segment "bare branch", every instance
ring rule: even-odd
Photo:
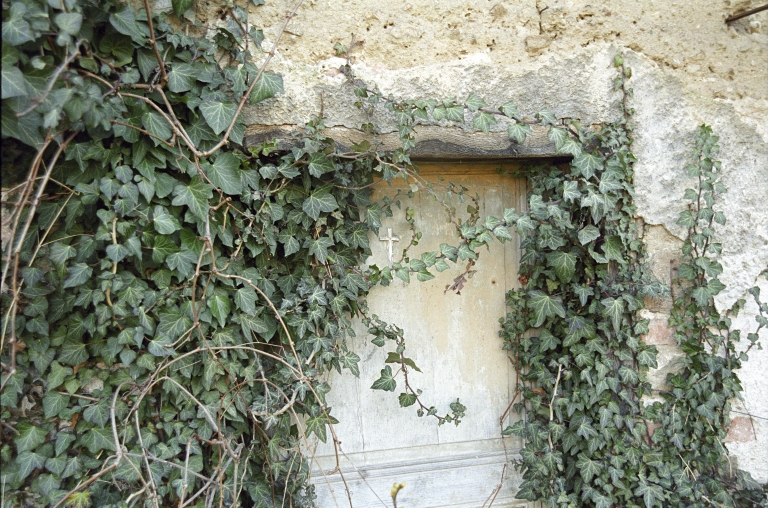
[[[168,78],[165,69],[165,64],[161,55],[157,47],[156,40],[149,2],[148,0],[144,0],[144,4],[150,33],[150,37],[149,42],[153,49],[160,68],[160,71],[162,78],[159,88],[163,88],[167,82]]]

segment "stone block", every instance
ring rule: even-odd
[[[731,419],[731,424],[729,428],[728,433],[724,441],[727,443],[732,442],[745,442],[754,441],[756,438],[756,432],[751,417],[743,416],[739,416]]]
[[[666,317],[662,318],[651,318],[649,324],[649,333],[645,336],[644,341],[646,344],[653,345],[676,345],[676,342],[674,338],[674,330],[668,327]]]

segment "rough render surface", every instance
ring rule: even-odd
[[[413,0],[402,2],[359,0],[306,0],[288,26],[270,69],[285,76],[285,94],[247,111],[248,122],[268,125],[303,124],[323,109],[328,126],[358,127],[365,119],[352,106],[351,89],[337,68],[345,61],[334,56],[333,44],[359,41],[350,53],[355,74],[400,98],[464,97],[473,90],[494,106],[513,99],[526,117],[545,107],[560,117],[574,117],[591,124],[617,119],[619,96],[611,89],[613,54],[624,52],[633,71],[635,141],[633,149],[638,159],[636,179],[638,213],[648,225],[649,252],[654,273],[662,280],[668,280],[668,266],[680,244],[681,228],[675,224],[685,188],[692,186],[683,169],[689,158],[695,127],[703,122],[712,125],[721,140],[722,180],[730,192],[720,204],[729,222],[719,230],[723,250],[721,279],[729,288],[718,297],[718,308],[726,309],[758,281],[768,266],[768,13],[764,12],[727,25],[726,16],[757,6],[748,0],[684,1],[656,0],[643,1],[545,0],[503,1]],[[750,436],[742,419],[728,445],[740,463],[762,482],[768,482],[768,420],[753,418]],[[735,418],[750,414],[768,417],[768,381],[759,365],[768,363],[768,351],[754,351],[742,374],[746,395]],[[265,48],[269,48],[286,13],[295,3],[269,0],[265,6],[251,7],[252,23],[265,27]],[[668,369],[674,369],[674,348],[662,328],[669,301],[649,301],[649,308]],[[204,22],[219,19],[220,3],[199,1],[199,16]],[[753,308],[748,307],[737,323],[745,329],[753,328]],[[768,349],[768,334],[762,333],[761,339]],[[768,296],[768,287],[762,278],[763,295]],[[387,124],[386,115],[376,119]]]

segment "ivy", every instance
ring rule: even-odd
[[[713,299],[724,287],[716,277],[723,270],[717,259],[721,246],[715,242],[713,223],[724,224],[725,216],[714,208],[717,194],[725,190],[718,181],[717,140],[709,127],[700,127],[696,139],[696,163],[688,167],[689,175],[698,179],[697,189],[687,189],[684,197],[691,202],[677,223],[688,228],[678,280],[673,281],[673,310],[669,320],[685,358],[683,371],[669,377],[670,390],[660,392],[664,402],[645,403],[644,398],[656,394],[646,380],[647,368],[657,368],[655,347],[643,344],[640,336],[649,331],[647,322],[636,317],[645,297],[669,294],[644,271],[644,255],[631,198],[632,167],[631,138],[626,119],[596,132],[550,128],[550,140],[563,148],[574,133],[584,147],[568,166],[530,169],[529,228],[519,228],[524,254],[519,276],[523,287],[506,295],[509,312],[500,333],[517,360],[520,379],[514,409],[527,413],[526,419],[506,428],[501,435],[520,435],[526,442],[521,452],[523,480],[517,497],[556,506],[636,507],[679,506],[762,506],[766,498],[761,488],[745,472],[732,469],[723,442],[730,420],[730,401],[742,391],[736,373],[758,339],[757,332],[748,334],[750,342],[745,351],[735,349],[741,333],[731,329],[731,317],[745,304],[743,300],[724,316],[717,311]],[[768,306],[759,302],[758,330],[767,325]],[[539,114],[543,122],[553,123],[548,113]],[[759,287],[749,291],[758,300]]]
[[[692,203],[679,222],[689,229],[671,323],[689,360],[686,373],[673,376],[663,402],[645,408],[642,398],[651,392],[644,372],[655,365],[656,350],[638,340],[648,324],[636,316],[644,297],[664,292],[645,272],[632,199],[632,157],[626,119],[594,131],[544,110],[525,121],[512,101],[494,109],[474,93],[464,99],[395,100],[346,72],[361,110],[387,109],[397,120],[401,147],[393,152],[376,151],[368,141],[346,150],[324,135],[322,117],[289,139],[245,149],[243,107],[284,93],[282,76],[266,70],[275,49],[257,66],[251,50],[262,47],[264,33],[245,22],[245,9],[234,5],[218,30],[204,37],[183,19],[195,2],[174,0],[171,15],[116,2],[14,0],[3,5],[3,171],[16,185],[3,192],[13,232],[3,251],[1,410],[4,428],[1,445],[3,491],[10,503],[50,506],[119,506],[135,501],[153,506],[272,505],[311,506],[310,461],[302,452],[310,436],[337,444],[325,378],[330,371],[360,373],[360,357],[348,347],[354,318],[363,321],[373,344],[389,349],[374,389],[394,392],[401,406],[441,423],[460,423],[467,409],[458,399],[439,411],[408,378],[418,367],[409,356],[403,330],[368,313],[367,292],[396,278],[423,282],[450,268],[458,271],[450,290],[460,292],[488,243],[522,237],[521,289],[506,295],[511,312],[503,324],[504,347],[519,361],[519,410],[529,415],[501,433],[524,436],[522,498],[558,505],[633,506],[696,506],[711,498],[721,503],[760,499],[753,481],[744,473],[729,474],[719,447],[731,400],[742,390],[733,373],[745,358],[733,346],[740,336],[714,308],[713,299],[722,289],[713,225],[726,219],[712,204],[723,186],[717,181],[716,140],[706,128],[697,136],[697,162],[687,170],[700,184],[685,195]],[[453,184],[426,184],[409,158],[416,123],[442,120],[469,124],[481,131],[506,127],[510,139],[524,144],[533,124],[543,125],[558,152],[572,157],[572,163],[526,169],[531,189],[527,212],[507,208],[500,217],[479,217],[477,200]],[[391,267],[366,266],[369,233],[378,235],[382,216],[392,216],[396,197],[371,202],[372,182],[399,177],[442,202],[457,236],[434,251],[416,252],[420,237],[411,210],[404,210],[414,238]],[[458,217],[451,198],[469,203],[466,216]],[[617,58],[622,91],[630,73]],[[665,431],[648,432],[650,421],[663,423]],[[763,304],[760,326],[768,325]]]

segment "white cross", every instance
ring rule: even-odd
[[[389,266],[392,267],[393,263],[393,246],[394,242],[400,242],[400,237],[392,235],[392,228],[387,228],[387,237],[380,237],[380,241],[388,241],[388,256]]]

